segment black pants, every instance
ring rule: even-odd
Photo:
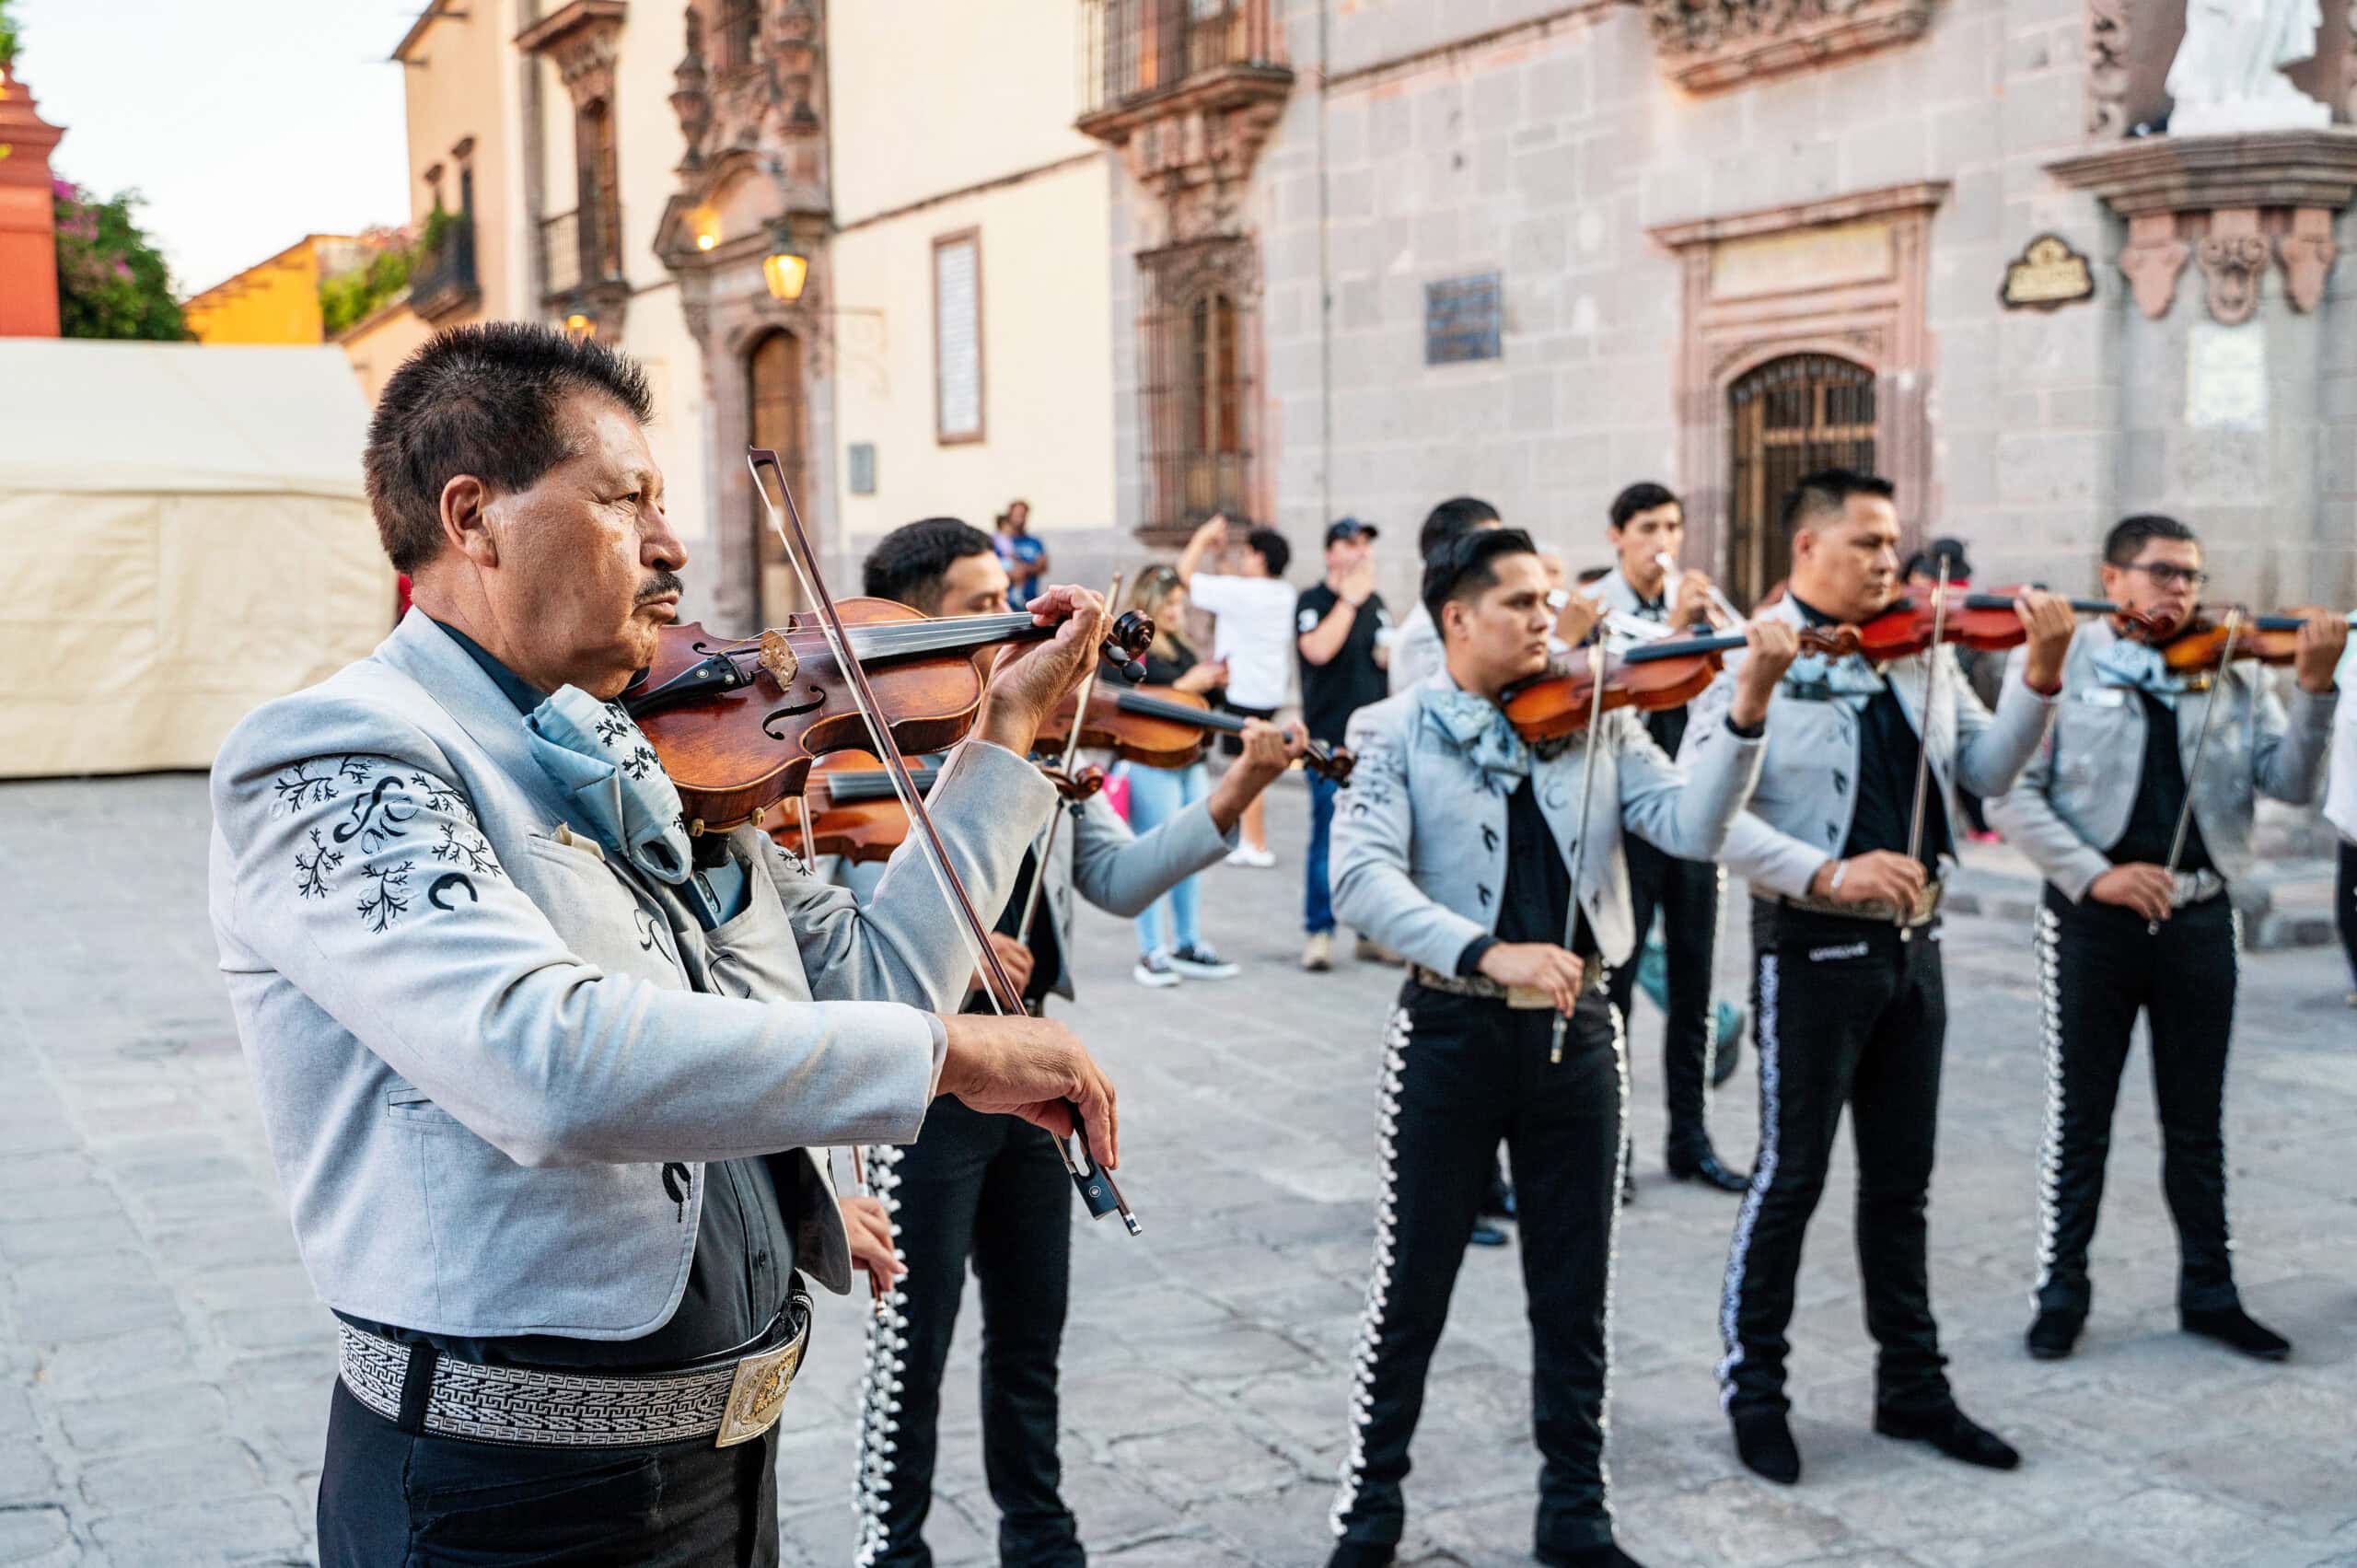
[[[1425,1379],[1500,1139],[1507,1143],[1518,1208],[1521,1259],[1533,1340],[1534,1437],[1542,1459],[1535,1538],[1541,1546],[1567,1551],[1611,1539],[1602,1451],[1608,1376],[1608,1320],[1626,1081],[1616,1019],[1600,993],[1583,999],[1567,1030],[1562,1063],[1549,1063],[1552,1014],[1429,991],[1410,981],[1389,1024],[1376,1115],[1382,1166],[1375,1253],[1353,1388],[1353,1432],[1332,1521],[1336,1534],[1354,1542],[1396,1543],[1401,1536],[1410,1445],[1422,1405]]]
[[[941,1387],[969,1262],[979,1283],[982,1318],[980,1382],[985,1476],[1000,1514],[999,1558],[1013,1568],[1085,1563],[1073,1516],[1060,1496],[1058,1358],[1068,1298],[1072,1184],[1050,1134],[1014,1117],[981,1114],[945,1096],[931,1106],[917,1144],[870,1151],[872,1182],[892,1207],[899,1249],[910,1272],[871,1327],[861,1424],[860,1486],[862,1562],[923,1568],[933,1562],[922,1532],[932,1501]]]
[[[741,1445],[718,1449],[710,1438],[641,1448],[574,1449],[518,1446],[406,1434],[353,1397],[339,1379],[334,1388],[317,1505],[320,1568],[774,1568],[780,1560],[775,1490],[776,1429]]]
[[[1739,1211],[1723,1288],[1721,1327],[1725,1353],[1718,1368],[1723,1405],[1730,1412],[1790,1407],[1783,1392],[1794,1286],[1805,1228],[1819,1200],[1843,1109],[1849,1107],[1859,1169],[1855,1230],[1868,1330],[1877,1345],[1877,1408],[1914,1414],[1944,1408],[1951,1400],[1928,1294],[1925,1228],[1946,1016],[1938,926],[1917,927],[1910,940],[1886,923],[1795,912],[1761,900],[1753,908],[1754,998],[1760,1083],[1760,1147],[1750,1188]]]
[[[1623,840],[1631,880],[1634,925],[1642,947],[1658,910],[1664,921],[1666,1010],[1663,1051],[1663,1088],[1667,1118],[1667,1146],[1675,1154],[1698,1155],[1708,1146],[1704,1105],[1715,1048],[1716,1021],[1712,989],[1721,875],[1716,865],[1678,859],[1633,836]],[[1609,976],[1608,995],[1623,1020],[1629,1019],[1636,986],[1639,958],[1635,955]]]
[[[2091,902],[2074,906],[2049,887],[2038,923],[2037,947],[2044,996],[2049,1100],[2039,1184],[2041,1214],[2040,1274],[2034,1296],[2038,1308],[2084,1313],[2092,1299],[2087,1260],[2100,1203],[2118,1091],[2139,1011],[2148,1021],[2154,1091],[2163,1144],[2162,1179],[2180,1244],[2178,1306],[2197,1312],[2235,1306],[2225,1210],[2222,1115],[2225,1068],[2237,981],[2237,927],[2230,899],[2221,896],[2178,910],[2152,935],[2146,918],[2124,908]]]
[[[2357,987],[2357,843],[2343,840],[2339,846],[2338,863],[2339,872],[2335,904],[2336,926],[2348,958],[2352,987]]]

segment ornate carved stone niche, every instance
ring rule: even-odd
[[[1644,0],[1657,54],[1666,74],[1681,87],[1697,92],[1716,90],[1750,79],[1813,67],[1838,58],[1913,40],[1927,29],[1934,0]]]
[[[612,101],[614,63],[627,8],[626,0],[570,0],[517,36],[516,42],[525,52],[541,54],[554,64],[576,108],[594,100]]]
[[[2221,324],[2239,325],[2256,311],[2262,280],[2271,262],[2283,266],[2287,298],[2302,313],[2316,309],[2337,253],[2331,215],[2357,199],[2357,131],[2337,128],[2209,136],[2155,135],[2129,140],[2049,163],[2047,169],[2064,184],[2094,192],[2130,225],[2118,262],[2142,311],[2154,320],[2167,314],[2188,260],[2198,263],[2209,312]]]

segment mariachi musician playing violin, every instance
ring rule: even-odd
[[[2146,515],[2125,518],[2107,537],[2101,575],[2107,597],[2148,619],[2133,635],[2108,621],[2084,628],[2070,653],[2054,734],[2009,794],[1988,801],[1990,822],[2038,865],[2049,884],[2037,924],[2049,1094],[2041,1157],[2039,1268],[2026,1346],[2040,1360],[2070,1354],[2090,1308],[2089,1249],[2096,1222],[2118,1088],[2138,1012],[2147,1016],[2164,1153],[2163,1185],[2180,1244],[2177,1308],[2182,1328],[2261,1359],[2283,1360],[2291,1344],[2244,1312],[2233,1276],[2224,1194],[2223,1094],[2238,970],[2238,926],[2230,889],[2251,872],[2255,796],[2306,804],[2318,789],[2337,704],[2333,673],[2349,630],[2344,620],[2318,612],[2297,621],[2288,640],[2237,615],[2211,632],[2210,672],[2179,670],[2202,584],[2202,551],[2192,530],[2172,517]],[[2265,641],[2282,642],[2295,678],[2288,714],[2251,659],[2217,659]]]
[[[1877,1342],[1875,1431],[1929,1442],[1952,1458],[2012,1469],[2019,1455],[1959,1411],[1946,1380],[1928,1293],[1925,1223],[1946,1013],[1936,919],[1959,786],[1991,798],[2010,785],[2043,738],[2073,629],[2071,606],[2049,594],[2025,592],[2003,621],[2027,639],[2025,659],[1991,714],[1960,677],[1952,647],[1933,643],[1944,598],[1906,640],[1869,639],[1895,656],[1880,663],[1859,655],[1797,660],[1777,691],[1760,784],[1727,838],[1723,860],[1751,883],[1756,1027],[1761,1087],[1759,1155],[1735,1230],[1722,1298],[1721,1394],[1743,1462],[1768,1480],[1791,1484],[1802,1468],[1786,1417],[1785,1341],[1805,1229],[1820,1196],[1841,1113],[1850,1109],[1859,1163],[1856,1232],[1869,1330]],[[1768,611],[1795,625],[1865,622],[1861,634],[1883,632],[1877,616],[1898,593],[1899,522],[1887,479],[1831,469],[1804,478],[1782,507],[1794,561],[1787,593]],[[1735,662],[1692,709],[1700,734],[1736,695],[1742,669]]]
[[[373,656],[249,716],[226,740],[213,772],[212,911],[231,998],[308,1274],[341,1322],[341,1358],[319,1492],[319,1552],[327,1568],[389,1568],[417,1562],[727,1565],[777,1562],[775,1421],[807,1339],[805,1274],[847,1290],[849,1252],[819,1148],[914,1135],[938,1094],[1069,1128],[1055,1102],[1076,1101],[1111,1163],[1112,1093],[1074,1039],[1052,1023],[958,1015],[972,957],[926,867],[898,865],[865,902],[800,874],[753,829],[689,840],[678,792],[618,697],[651,661],[675,614],[687,553],[665,516],[643,373],[612,350],[543,327],[496,322],[438,334],[390,377],[364,458],[374,515],[394,567],[414,576],[414,608]],[[949,860],[980,897],[1003,899],[1054,794],[1024,758],[1039,722],[1094,662],[1103,610],[1094,594],[1059,587],[1033,603],[1057,633],[1005,657],[935,796]]]
[[[1437,550],[1424,571],[1422,599],[1442,636],[1446,665],[1411,689],[1359,711],[1349,729],[1358,764],[1338,810],[1333,869],[1338,916],[1410,960],[1410,973],[1387,1028],[1378,1113],[1381,1189],[1348,1453],[1333,1516],[1335,1568],[1389,1563],[1401,1536],[1410,1446],[1453,1285],[1502,1138],[1512,1159],[1534,1342],[1534,1432],[1543,1460],[1535,1536],[1540,1562],[1598,1568],[1631,1562],[1614,1543],[1602,1455],[1608,1360],[1607,1332],[1627,1087],[1620,1024],[1598,982],[1635,947],[1623,832],[1640,833],[1673,854],[1712,858],[1752,784],[1770,694],[1799,640],[1781,621],[1745,629],[1755,655],[1736,691],[1691,733],[1683,773],[1647,735],[1633,706],[1603,711],[1604,682],[1590,680],[1567,739],[1534,747],[1508,718],[1500,700],[1517,682],[1579,691],[1575,674],[1549,675],[1549,581],[1527,533],[1498,528],[1468,532]],[[1580,650],[1569,669],[1591,668],[1601,652]]]
[[[969,1265],[978,1280],[982,1315],[981,1429],[988,1489],[1000,1510],[999,1561],[1009,1565],[1077,1565],[1086,1560],[1059,1484],[1057,1365],[1068,1299],[1071,1189],[1051,1138],[1018,1119],[936,1103],[914,1145],[869,1149],[870,1179],[893,1213],[900,1277],[883,1297],[870,1332],[860,1433],[860,1563],[922,1566],[933,1561],[922,1533],[932,1498],[941,1384]],[[1301,753],[1301,739],[1257,718],[1241,724],[1243,752],[1207,796],[1151,832],[1137,837],[1101,797],[1074,803],[1051,835],[1043,888],[1033,889],[1038,842],[986,917],[997,916],[991,944],[1034,1010],[1051,991],[1070,1000],[1074,892],[1116,915],[1133,916],[1178,881],[1219,862],[1236,846],[1242,810]],[[865,592],[937,616],[1004,614],[1009,578],[986,533],[951,517],[909,523],[882,538],[865,561]],[[846,878],[864,896],[874,868],[851,866]]]

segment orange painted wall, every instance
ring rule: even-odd
[[[60,330],[53,205],[49,157],[63,131],[39,119],[29,90],[5,72],[0,72],[0,336],[57,337]]]

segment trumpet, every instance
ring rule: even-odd
[[[1710,586],[1709,594],[1711,609],[1728,624],[1740,624],[1746,617],[1725,598],[1714,583]],[[1656,554],[1655,560],[1664,574],[1665,588],[1682,575],[1682,569],[1666,551]]]

